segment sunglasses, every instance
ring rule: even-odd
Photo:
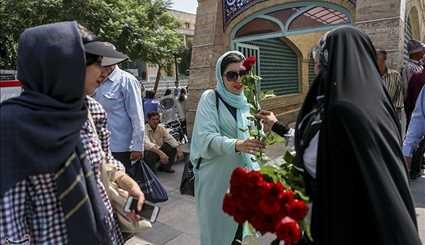
[[[244,70],[240,70],[239,72],[235,71],[229,71],[225,73],[226,79],[230,81],[236,81],[241,77],[248,74],[248,71]]]

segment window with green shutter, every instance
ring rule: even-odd
[[[314,69],[315,63],[312,55],[311,53],[308,65],[309,84],[311,86],[316,76]]]
[[[271,39],[265,39],[243,43],[259,49],[259,66],[260,76],[262,77],[261,86],[261,90],[272,90],[277,95],[285,95],[299,92],[299,62],[296,53],[279,38],[275,38]]]

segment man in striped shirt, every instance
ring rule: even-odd
[[[409,55],[409,59],[403,68],[401,72],[401,75],[403,83],[404,92],[406,93],[408,85],[412,76],[415,74],[420,73],[424,70],[424,64],[423,60],[425,55],[425,44],[419,41],[415,40],[409,40],[408,44],[407,45],[407,50]]]
[[[401,132],[403,139],[406,129],[406,116],[404,110],[404,93],[403,84],[400,75],[397,71],[389,69],[386,64],[387,54],[386,50],[381,49],[377,49],[377,58],[379,70],[392,103],[394,107],[401,125]]]

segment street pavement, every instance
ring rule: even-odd
[[[141,233],[127,241],[126,245],[199,245],[199,229],[196,214],[196,205],[193,197],[180,194],[179,189],[180,182],[184,166],[184,162],[178,162],[173,168],[177,171],[173,174],[159,172],[158,176],[168,192],[169,197],[168,201],[159,205],[161,209],[158,220],[151,229]],[[419,232],[423,242],[425,239],[425,174],[422,177],[411,183],[412,192],[416,202],[417,217],[419,225]],[[267,155],[273,159],[278,159],[283,151],[282,146],[274,146],[267,149]],[[245,244],[269,245],[275,235],[267,235],[253,241],[249,241]]]

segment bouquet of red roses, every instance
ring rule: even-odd
[[[269,232],[276,234],[278,240],[284,241],[286,245],[296,244],[301,239],[302,233],[302,222],[308,212],[308,205],[298,197],[292,189],[285,186],[279,181],[275,181],[267,175],[263,174],[259,171],[250,171],[244,168],[238,167],[232,172],[230,183],[230,191],[224,196],[223,207],[224,212],[232,216],[237,223],[242,224],[247,221],[252,225],[254,229],[262,234]]]

